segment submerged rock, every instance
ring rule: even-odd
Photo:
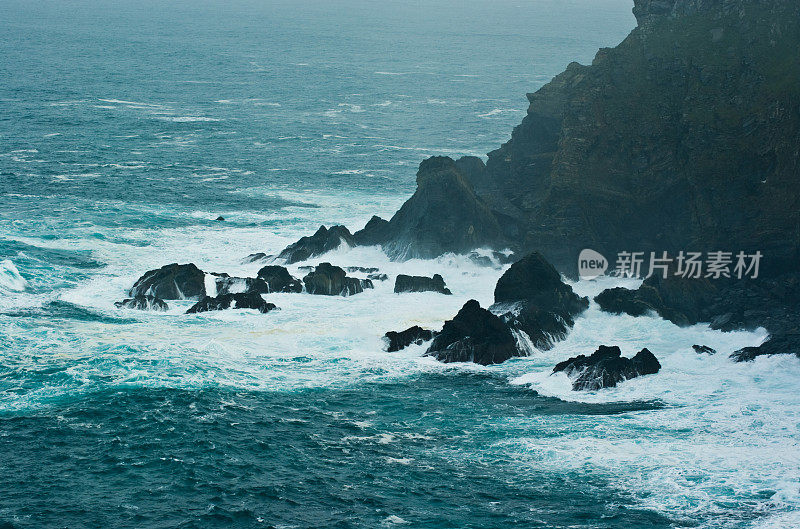
[[[193,264],[180,264],[174,263],[161,267],[160,269],[148,271],[138,279],[130,290],[129,295],[134,298],[140,296],[151,296],[166,300],[197,299],[205,295],[205,274]]]
[[[420,345],[425,342],[432,340],[435,335],[433,331],[422,328],[418,326],[414,326],[403,331],[398,332],[394,331],[390,331],[385,334],[384,339],[386,343],[388,352],[393,352],[401,350],[412,344]]]
[[[333,226],[329,229],[322,225],[314,235],[303,237],[279,253],[278,258],[284,260],[287,264],[291,264],[309,259],[311,257],[318,256],[338,248],[343,244],[350,246],[356,246],[354,238],[347,228],[339,225]]]
[[[166,302],[156,297],[148,295],[140,295],[133,298],[123,300],[119,302],[115,302],[115,306],[118,308],[126,308],[140,310],[167,311],[169,308]]]
[[[367,279],[374,281],[384,281],[388,280],[388,275],[384,273],[372,273],[367,275]]]
[[[245,264],[256,262],[264,262],[268,261],[274,257],[274,256],[266,254],[262,252],[251,254],[246,257],[242,260],[242,263]]]
[[[712,355],[716,354],[716,350],[708,346],[695,344],[692,347],[695,352],[699,354],[705,354]]]
[[[436,274],[432,277],[416,276],[411,276],[399,274],[396,279],[394,289],[394,293],[411,292],[425,292],[429,291],[436,292],[447,295],[453,294],[446,286],[445,282],[441,275]]]
[[[343,268],[326,263],[321,263],[311,272],[302,279],[307,292],[311,294],[337,296],[337,295],[348,296],[360,293],[366,288],[373,288],[372,280],[366,279],[362,279],[347,277]]]
[[[303,291],[303,282],[292,276],[286,268],[278,265],[269,265],[260,269],[257,274],[258,278],[266,283],[269,292],[275,292],[298,293]]]
[[[195,313],[231,309],[255,309],[262,313],[266,313],[277,308],[274,304],[266,302],[260,294],[253,292],[249,293],[224,294],[214,297],[206,296],[197,303],[187,310],[187,313]]]
[[[366,273],[375,273],[379,271],[379,269],[375,267],[348,266],[350,267],[346,267],[346,271],[351,273],[355,272]]]
[[[445,322],[443,329],[435,338],[425,354],[433,357],[442,362],[473,362],[483,365],[499,364],[513,357],[525,355],[517,348],[517,341],[506,324],[498,317],[480,306],[476,300],[469,300],[453,319]]]
[[[214,292],[211,292],[212,288],[210,285],[206,285],[206,294],[216,296],[228,294],[249,293],[253,293],[262,294],[269,293],[268,285],[262,280],[258,278],[250,278],[232,277],[227,274],[211,274],[213,281]]]
[[[656,373],[660,370],[661,366],[655,356],[647,348],[643,349],[632,358],[622,357],[619,347],[602,345],[590,356],[580,355],[559,363],[555,367],[552,373],[565,372],[572,381],[572,389],[578,391],[591,391],[615,386],[622,381],[641,376]]]

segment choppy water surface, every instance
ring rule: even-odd
[[[264,315],[242,310],[184,316],[188,303],[172,302],[167,314],[113,308],[140,273],[170,262],[194,262],[205,271],[254,276],[259,264],[242,265],[240,258],[254,252],[272,253],[325,222],[359,228],[373,213],[389,216],[413,190],[416,165],[428,154],[483,154],[505,141],[526,110],[525,97],[574,59],[587,64],[598,47],[616,44],[634,25],[627,0],[525,2],[338,3],[304,2],[160,3],[5,1],[0,21],[0,527],[587,527],[788,527],[798,524],[798,380],[800,365],[795,358],[763,358],[745,366],[729,362],[726,352],[761,341],[763,332],[719,334],[703,326],[681,329],[655,318],[610,317],[592,306],[567,340],[551,351],[496,366],[442,365],[421,356],[421,346],[392,354],[382,352],[381,334],[416,324],[436,329],[470,297],[489,304],[500,270],[478,267],[461,256],[393,264],[375,248],[346,249],[324,257],[338,265],[378,266],[386,273],[442,274],[455,295],[393,294],[391,280],[351,299],[281,294],[269,296],[283,310]],[[661,372],[598,393],[575,394],[564,378],[548,376],[557,360],[594,350],[599,343],[620,345],[626,355],[648,346],[664,364]],[[592,296],[610,283],[576,284],[580,293]],[[716,356],[694,354],[695,342],[718,348]]]

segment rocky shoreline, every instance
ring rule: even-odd
[[[415,328],[385,334],[389,351],[430,341],[426,354],[444,362],[475,362],[486,366],[549,348],[564,339],[590,300],[577,296],[561,277],[575,277],[579,252],[587,247],[611,256],[623,251],[660,252],[731,250],[764,253],[760,276],[745,280],[650,276],[636,291],[613,287],[593,299],[606,312],[636,316],[657,315],[680,326],[706,323],[720,331],[765,327],[771,336],[761,345],[732,352],[736,362],[774,354],[800,353],[800,107],[800,67],[789,59],[800,54],[800,5],[789,1],[633,0],[638,25],[617,48],[600,50],[591,66],[573,64],[529,98],[529,111],[508,142],[489,154],[487,163],[476,157],[432,157],[419,164],[416,191],[388,221],[374,215],[362,229],[352,233],[346,226],[323,226],[274,255],[255,253],[244,261],[269,263],[252,279],[205,273],[193,264],[170,264],[142,275],[118,307],[165,311],[167,300],[197,299],[190,312],[247,307],[266,312],[273,310],[261,295],[274,292],[334,296],[354,296],[390,278],[375,268],[343,269],[323,261],[296,279],[281,265],[305,262],[342,247],[380,246],[391,259],[434,258],[447,253],[465,254],[484,266],[510,265],[496,285],[493,305],[485,309],[472,299],[438,331]],[[597,389],[659,370],[657,358],[645,348],[632,359],[622,358],[617,348],[603,346],[592,355],[574,358],[555,368],[574,377],[574,389]],[[441,275],[426,276],[397,275],[394,293],[424,292],[452,295]],[[354,272],[370,274],[365,279],[346,275]],[[474,254],[475,249],[490,249],[491,255]]]

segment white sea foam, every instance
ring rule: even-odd
[[[202,122],[216,122],[221,121],[220,119],[200,116],[160,116],[155,119],[166,121],[179,123]]]
[[[766,332],[720,333],[703,324],[681,329],[657,317],[610,316],[594,305],[578,319],[571,334],[552,349],[489,368],[470,364],[445,365],[423,355],[426,345],[415,345],[391,355],[383,352],[382,333],[418,325],[436,330],[471,297],[488,307],[503,267],[480,267],[465,257],[449,255],[433,260],[390,261],[377,247],[344,248],[288,267],[296,278],[307,273],[299,267],[326,261],[342,266],[375,266],[391,278],[360,294],[346,298],[292,294],[269,294],[265,298],[283,309],[263,315],[254,311],[234,310],[185,315],[193,300],[169,301],[170,310],[164,313],[115,309],[114,304],[143,272],[171,262],[193,262],[206,272],[225,272],[238,277],[254,277],[262,263],[241,264],[242,257],[255,252],[273,253],[323,224],[343,223],[355,231],[373,214],[392,215],[404,197],[279,190],[264,187],[241,191],[250,196],[277,196],[317,204],[317,208],[293,207],[273,213],[230,212],[230,218],[252,219],[260,225],[204,224],[157,230],[119,228],[115,237],[20,241],[54,249],[91,250],[95,259],[108,264],[87,280],[60,294],[60,299],[106,316],[130,320],[125,325],[88,320],[38,330],[11,324],[4,329],[5,338],[16,344],[38,339],[42,350],[13,349],[9,360],[35,368],[68,358],[74,383],[36,389],[4,399],[3,410],[19,410],[44,406],[60,393],[78,394],[97,385],[196,388],[222,386],[245,390],[290,391],[298,388],[347,386],[372,381],[399,381],[424,373],[495,372],[522,389],[587,405],[642,401],[662,401],[662,408],[618,415],[577,415],[498,418],[498,429],[516,420],[524,430],[549,432],[546,436],[522,434],[505,438],[491,448],[502,451],[522,469],[559,473],[567,471],[592,472],[640,503],[676,519],[713,519],[739,505],[753,506],[766,514],[758,528],[791,527],[800,506],[798,433],[800,398],[793,389],[800,374],[800,364],[795,357],[762,358],[747,364],[734,364],[726,355],[740,347],[761,342]],[[619,345],[626,357],[647,346],[663,363],[660,373],[620,383],[617,388],[585,393],[573,392],[565,375],[550,375],[554,364],[570,356],[592,353],[599,344]],[[393,279],[399,273],[418,275],[442,274],[454,296],[431,293],[393,294]],[[638,281],[605,279],[574,284],[579,294],[591,296],[612,285],[638,287]],[[170,212],[169,206],[137,206],[143,214],[174,215],[189,218],[215,218],[215,211]],[[354,443],[401,443],[405,440],[387,433],[351,438]],[[698,355],[690,347],[696,343],[716,348],[716,356]]]
[[[28,286],[28,282],[22,277],[14,263],[10,260],[0,261],[0,291],[23,292]]]

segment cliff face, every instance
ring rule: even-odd
[[[426,183],[391,221],[392,233],[406,235],[389,243],[389,254],[411,256],[454,250],[429,244],[430,240],[452,240],[455,233],[464,244],[508,246],[520,251],[539,250],[563,272],[573,272],[580,249],[593,248],[613,259],[617,251],[763,251],[762,267],[767,273],[796,268],[800,260],[800,3],[796,0],[634,0],[638,26],[617,48],[600,50],[590,67],[574,63],[529,98],[528,116],[514,130],[510,141],[490,153],[485,167],[460,160],[455,164],[468,185],[459,190],[459,202],[479,205],[457,210],[438,228],[441,208],[429,199],[450,185],[423,165],[419,171]],[[426,239],[418,239],[408,227],[412,217],[425,220]],[[460,232],[471,229],[483,235],[469,242]]]

